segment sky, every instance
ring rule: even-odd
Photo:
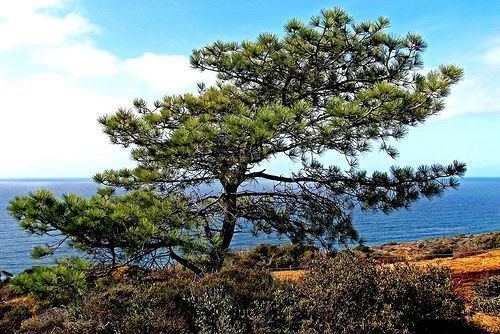
[[[202,1],[62,0],[28,0],[0,1],[0,178],[89,177],[105,169],[133,166],[126,150],[110,144],[97,122],[97,117],[131,105],[133,98],[140,97],[153,101],[165,95],[193,91],[197,82],[214,83],[213,73],[199,72],[190,68],[188,59],[192,50],[219,39],[237,41],[254,39],[261,31],[282,34],[284,23],[293,16],[306,21],[322,9],[338,6],[348,11],[356,21],[371,20],[383,15],[391,20],[390,32],[403,35],[410,31],[421,33],[429,46],[423,57],[426,70],[444,63],[456,64],[464,68],[465,79],[454,88],[444,111],[416,128],[412,128],[406,138],[397,143],[401,156],[395,161],[375,150],[361,158],[361,167],[370,170],[387,170],[390,165],[417,166],[421,164],[448,163],[456,159],[468,163],[467,176],[500,176],[500,81],[500,1],[323,1],[307,0]],[[291,167],[280,160],[269,165],[269,169],[285,174]],[[337,157],[326,155],[322,160],[337,165]]]

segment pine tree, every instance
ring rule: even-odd
[[[144,191],[157,200],[170,202],[173,197],[181,208],[174,216],[149,217],[138,214],[150,224],[153,232],[126,237],[119,235],[117,247],[127,249],[126,243],[142,237],[144,249],[161,251],[198,273],[216,270],[221,267],[234,236],[243,224],[251,224],[254,233],[278,233],[297,243],[318,243],[325,247],[361,240],[352,224],[352,213],[357,205],[364,210],[389,212],[410,206],[421,197],[440,196],[446,188],[458,186],[456,177],[464,175],[465,165],[456,161],[448,166],[391,167],[389,172],[368,173],[359,167],[358,158],[375,144],[394,159],[398,152],[390,143],[405,136],[409,127],[415,126],[442,110],[451,86],[462,77],[462,69],[448,65],[421,75],[421,54],[427,46],[421,37],[412,33],[402,37],[387,33],[389,21],[383,17],[374,22],[357,23],[341,9],[324,10],[307,24],[295,19],[287,22],[283,38],[267,33],[261,34],[255,41],[235,42],[217,42],[194,51],[191,60],[193,67],[217,72],[218,84],[208,88],[200,84],[198,93],[167,97],[150,107],[142,98],[134,101],[134,109],[122,109],[99,120],[113,143],[132,148],[132,158],[138,163],[134,169],[109,170],[95,176],[95,180],[104,186],[125,188],[129,191]],[[52,210],[54,204],[39,206],[40,200],[34,196],[15,199],[10,209],[29,229],[42,234],[49,226],[73,238],[75,233],[66,229],[66,221],[55,223],[57,216],[46,216],[43,212]],[[286,159],[301,167],[287,174],[268,173],[263,165],[272,159]],[[348,162],[348,167],[324,166],[318,157],[327,152],[335,152]],[[114,208],[99,216],[113,226],[119,222]],[[71,221],[87,217],[67,204],[66,218]],[[124,225],[132,228],[142,220],[133,218]],[[149,204],[146,200],[137,210],[148,210]],[[93,211],[95,205],[88,202],[88,210]]]

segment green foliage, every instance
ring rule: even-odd
[[[494,276],[482,282],[476,286],[476,297],[473,303],[474,306],[480,311],[498,316],[500,316],[500,276]]]
[[[32,258],[37,259],[39,259],[46,256],[53,255],[55,250],[54,249],[54,248],[49,245],[45,244],[47,245],[38,245],[34,247],[31,254]]]
[[[272,275],[268,271],[235,267],[225,268],[216,273],[206,275],[197,281],[192,288],[192,294],[196,296],[204,293],[208,290],[223,288],[231,297],[233,301],[241,307],[245,307],[251,304],[254,300],[258,299],[265,298],[269,290],[273,285]]]
[[[452,257],[454,252],[453,248],[448,245],[444,244],[438,244],[434,246],[433,246],[425,256],[425,258],[430,259],[441,257]]]
[[[452,65],[443,65],[423,76],[421,55],[427,44],[414,32],[400,37],[387,31],[390,22],[383,17],[371,22],[356,22],[342,9],[323,10],[308,23],[293,19],[286,23],[284,37],[264,32],[254,41],[213,43],[193,52],[190,63],[197,69],[215,71],[221,81],[213,87],[199,86],[199,93],[166,97],[150,106],[142,99],[134,100],[133,109],[123,109],[98,119],[112,143],[131,148],[131,156],[138,166],[132,169],[108,170],[95,176],[96,181],[109,187],[122,187],[131,192],[121,196],[110,195],[108,189],[88,200],[66,194],[61,201],[45,191],[18,198],[11,204],[10,211],[20,221],[23,228],[39,235],[58,230],[76,246],[91,253],[98,252],[110,261],[137,259],[153,262],[164,254],[199,274],[221,269],[235,232],[244,221],[253,225],[253,233],[274,233],[285,236],[294,243],[317,243],[326,248],[361,239],[351,222],[354,207],[387,213],[400,208],[409,208],[418,198],[440,196],[446,188],[458,186],[457,178],[465,173],[465,165],[455,161],[448,165],[409,167],[391,167],[389,171],[369,174],[358,167],[357,158],[377,145],[392,158],[398,156],[393,142],[404,137],[410,127],[416,126],[443,109],[445,97],[462,76],[462,69]],[[272,174],[261,168],[263,163],[276,158],[296,162],[297,168],[288,174]],[[327,152],[337,153],[339,160],[348,162],[348,168],[335,165],[323,166],[318,157]]]
[[[88,290],[79,303],[64,307],[43,309],[35,315],[26,306],[6,310],[5,316],[0,318],[0,324],[8,324],[10,332],[44,333],[89,334],[122,333],[126,334],[145,333],[219,333],[223,334],[250,333],[268,334],[317,333],[474,333],[467,323],[464,304],[453,291],[454,285],[448,270],[433,267],[421,268],[406,264],[383,266],[365,258],[343,252],[333,258],[318,257],[313,261],[307,274],[296,282],[275,280],[269,272],[236,267],[224,268],[218,272],[197,277],[185,271],[169,270],[116,281]]]
[[[120,281],[109,286],[107,285],[93,291],[85,297],[81,306],[72,310],[72,316],[65,322],[69,333],[122,333],[126,334],[145,333],[157,334],[170,333],[194,333],[192,316],[193,312],[192,307],[188,302],[190,285],[192,284],[193,275],[171,270],[159,273],[163,276],[161,281],[148,281],[143,276],[128,280]]]
[[[406,264],[400,264],[392,267],[380,266],[369,260],[347,253],[343,253],[334,258],[317,259],[311,266],[310,272],[296,283],[286,282],[261,285],[262,277],[247,278],[245,283],[253,287],[252,298],[242,298],[238,289],[231,288],[231,283],[216,283],[222,278],[216,273],[208,283],[202,280],[203,288],[193,290],[196,325],[200,332],[237,333],[433,333],[470,333],[467,323],[464,304],[453,291],[454,286],[450,271],[432,267],[425,270]],[[215,277],[215,284],[211,284]]]
[[[194,219],[185,214],[185,202],[181,196],[172,196],[165,198],[154,192],[147,190],[137,190],[118,196],[113,189],[109,188],[100,189],[98,194],[88,199],[75,195],[63,195],[62,199],[58,199],[49,191],[41,190],[26,196],[17,196],[10,204],[8,209],[12,215],[21,221],[21,227],[35,234],[41,234],[56,231],[60,232],[70,240],[72,246],[85,251],[94,256],[95,259],[114,264],[121,263],[127,263],[145,259],[158,250],[173,247],[183,247],[189,244],[189,250],[193,251],[197,248],[189,241],[189,236],[182,233],[183,229],[189,229],[196,224]],[[44,245],[35,247],[32,254],[35,258],[53,254],[54,250],[60,244],[55,247]]]
[[[84,260],[76,258],[62,260],[56,266],[37,266],[27,270],[14,277],[10,282],[13,289],[17,293],[33,295],[43,302],[47,302],[50,305],[64,305],[74,302],[78,302],[88,289],[88,284],[86,275],[90,265]]]
[[[195,323],[198,333],[204,334],[219,333],[223,334],[238,333],[249,333],[249,328],[245,321],[244,309],[239,307],[232,297],[223,286],[213,288],[205,289],[193,297],[192,301],[195,311]]]
[[[318,253],[319,249],[313,245],[295,244],[273,245],[265,244],[261,244],[247,251],[236,252],[231,262],[237,266],[251,269],[252,268],[294,268],[304,266]]]
[[[454,176],[461,176],[465,170],[464,164],[422,166],[417,169],[394,167],[388,173],[376,172],[371,175],[357,168],[357,157],[370,149],[372,141],[391,156],[397,156],[396,149],[389,144],[390,140],[403,137],[409,126],[414,126],[443,109],[443,98],[448,95],[450,87],[460,79],[462,70],[454,66],[443,66],[425,76],[418,73],[421,64],[420,53],[427,47],[419,35],[410,34],[404,37],[395,36],[387,32],[388,20],[356,23],[342,9],[324,10],[307,25],[297,20],[291,20],[285,27],[285,35],[282,39],[272,34],[261,34],[256,41],[236,42],[217,42],[194,52],[191,59],[193,67],[216,72],[222,82],[215,87],[201,87],[199,95],[168,96],[150,109],[144,100],[135,100],[134,110],[122,110],[99,119],[113,143],[132,147],[132,156],[138,163],[137,168],[106,172],[96,175],[96,180],[105,184],[133,188],[145,185],[174,192],[190,187],[197,196],[191,200],[206,225],[201,237],[213,247],[209,255],[210,266],[220,267],[237,225],[243,219],[252,223],[256,233],[276,233],[285,235],[293,242],[319,242],[325,247],[359,238],[351,222],[351,211],[357,204],[367,210],[379,210],[386,212],[409,206],[421,196],[430,197],[441,195],[445,188],[458,186]],[[300,169],[287,176],[270,174],[258,169],[260,163],[279,156],[300,163]],[[316,157],[328,150],[345,156],[350,163],[350,170],[344,173],[339,166],[323,166]],[[205,184],[221,185],[205,195],[201,190]],[[252,181],[258,181],[261,186],[248,187]]]

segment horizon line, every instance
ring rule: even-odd
[[[93,177],[4,177],[6,178],[0,177],[0,181],[20,181],[41,180],[93,180]],[[470,176],[460,177],[457,179],[485,178],[500,178],[500,175],[494,176],[489,175],[487,176]]]

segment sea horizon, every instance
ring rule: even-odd
[[[460,234],[474,234],[500,231],[500,177],[465,177],[460,179],[461,184],[457,190],[448,189],[442,197],[430,199],[420,199],[409,209],[398,210],[387,215],[379,212],[362,212],[358,209],[354,213],[354,225],[367,246],[380,245],[391,241],[400,242],[415,241],[439,237],[448,237]],[[74,193],[84,196],[91,196],[99,186],[90,178],[0,178],[0,247],[3,251],[0,257],[0,268],[17,273],[34,265],[51,263],[51,259],[41,260],[32,260],[30,254],[33,247],[41,243],[47,242],[48,238],[33,236],[22,230],[6,210],[9,201],[18,195],[23,195],[41,188],[49,189],[59,196],[65,193]],[[235,235],[231,247],[235,249],[249,248],[261,243],[271,243],[275,244],[288,242],[287,238],[280,238],[275,235],[252,235],[250,226],[243,225],[242,232]],[[68,254],[68,250],[56,252],[57,256]]]
[[[0,177],[0,181],[26,181],[47,180],[47,181],[54,180],[93,180],[93,177],[11,177],[13,178],[8,177],[4,178]],[[457,179],[461,180],[464,179],[483,179],[500,178],[500,174],[499,176],[470,176],[458,177]]]

